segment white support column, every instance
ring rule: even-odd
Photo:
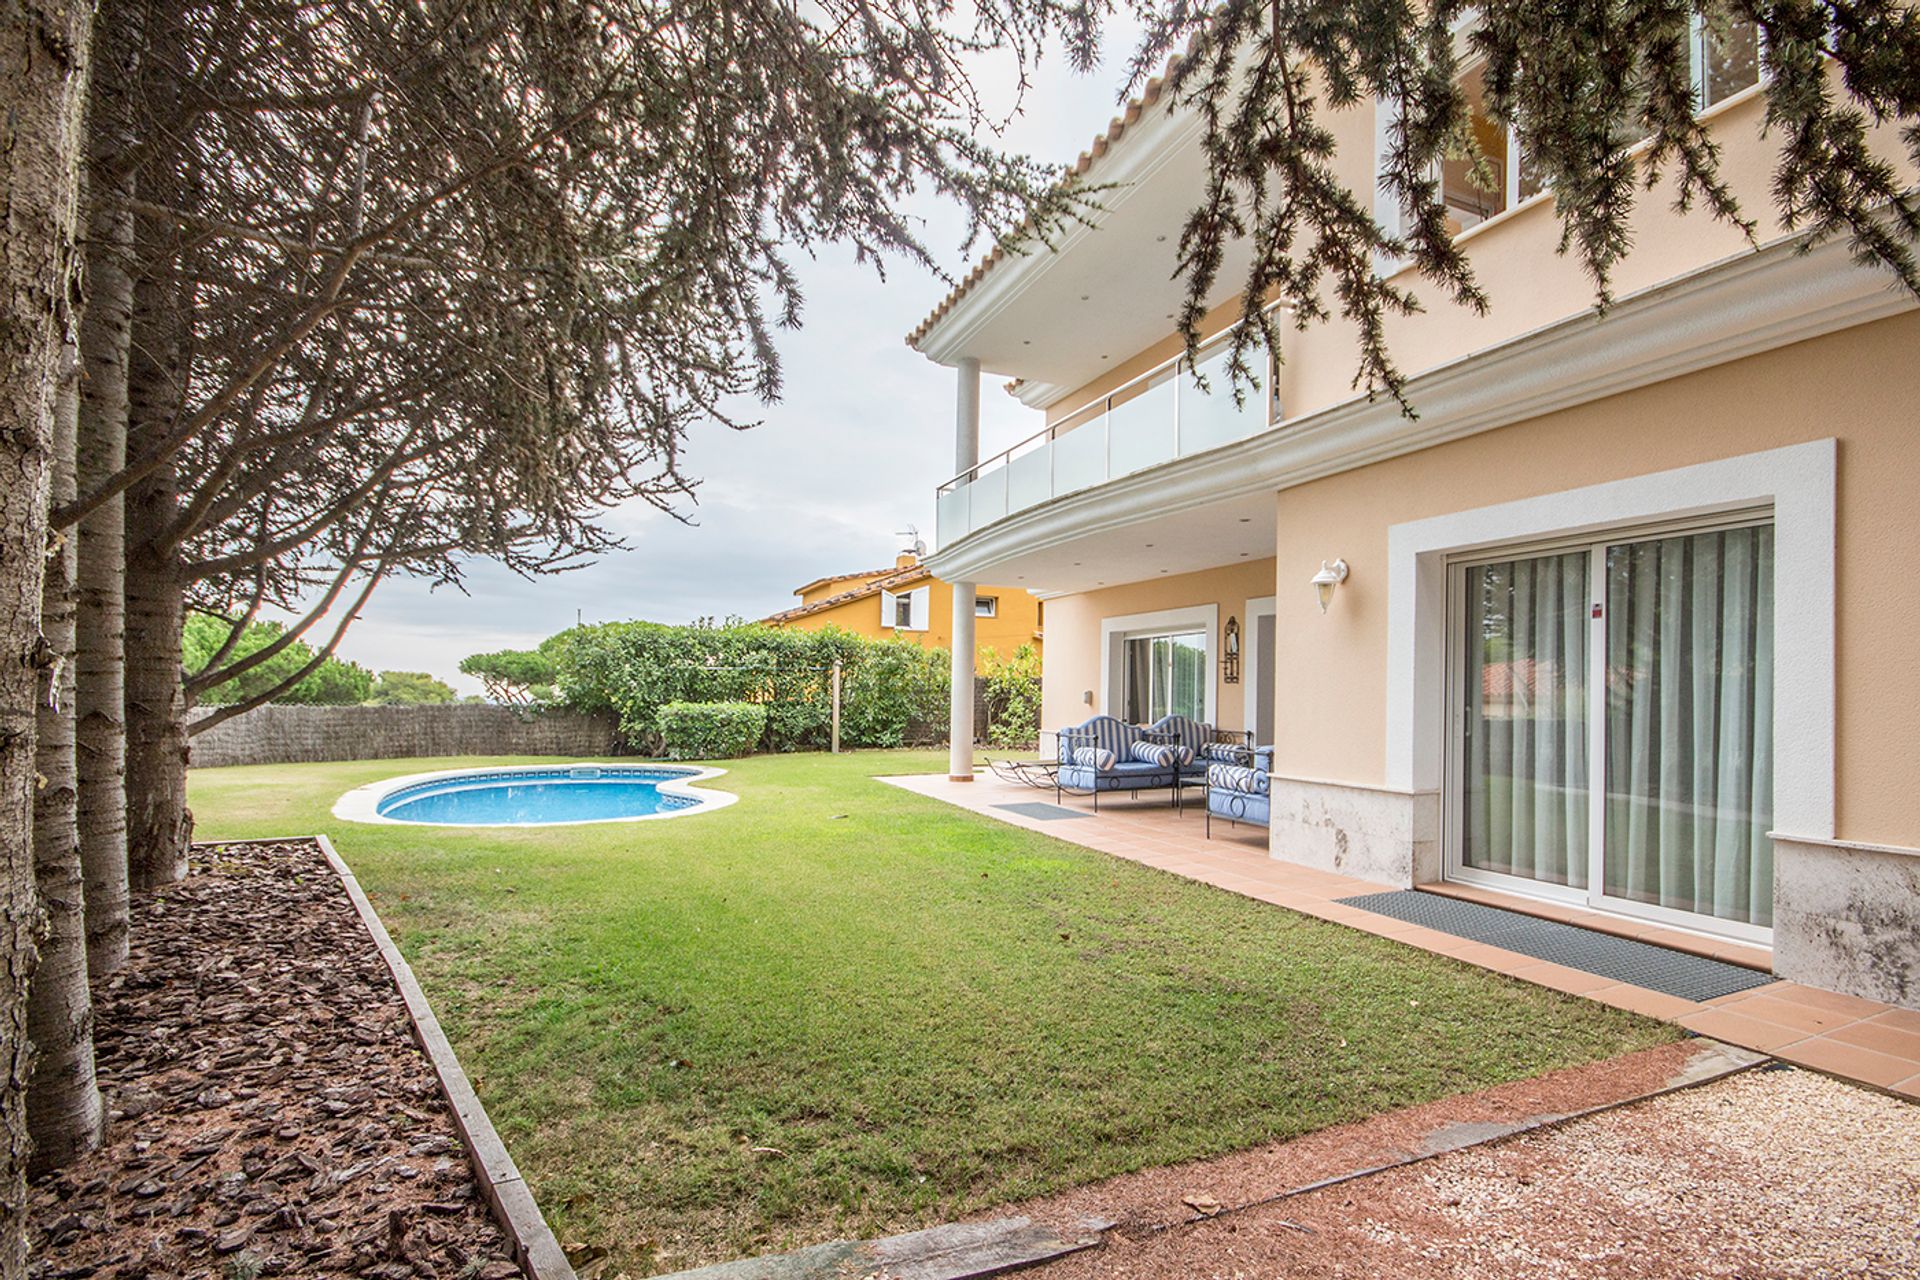
[[[949,776],[952,781],[973,780],[975,620],[976,586],[970,582],[952,584],[950,755]],[[957,365],[955,474],[965,474],[977,465],[979,458],[980,370],[978,358],[964,356]]]
[[[953,583],[952,588],[953,623],[952,628],[952,698],[950,706],[950,754],[949,777],[955,781],[971,781],[973,777],[973,746],[976,731],[975,720],[974,670],[976,585],[972,583]]]

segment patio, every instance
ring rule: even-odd
[[[895,776],[880,780],[997,820],[1561,991],[1669,1022],[1785,1061],[1920,1100],[1920,1012],[1781,980],[1704,1002],[1687,1000],[1346,905],[1340,900],[1380,891],[1379,884],[1288,863],[1269,855],[1265,828],[1214,821],[1212,839],[1206,838],[1204,811],[1191,801],[1177,813],[1161,792],[1134,799],[1104,795],[1097,817],[1080,798],[1054,806],[1053,795],[981,773],[970,784],[935,775]],[[1772,962],[1769,950],[1447,883],[1420,888],[1626,937],[1767,972]]]

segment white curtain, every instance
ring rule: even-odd
[[[1605,888],[1609,895],[1770,927],[1772,923],[1772,750],[1774,537],[1769,525],[1620,545],[1608,549],[1608,677]]]
[[[1577,552],[1469,567],[1465,581],[1466,729],[1463,858],[1468,866],[1564,885],[1585,886],[1588,859],[1587,552]]]

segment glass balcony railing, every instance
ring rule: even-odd
[[[1237,399],[1228,369],[1230,339],[1222,337],[1203,348],[1197,363],[1181,356],[1147,372],[1056,421],[1046,429],[942,484],[936,494],[936,539],[942,547],[1013,514],[1067,494],[1244,439],[1277,424],[1282,417],[1274,387],[1275,363],[1260,353],[1254,357],[1255,379]],[[1193,375],[1196,365],[1207,386],[1203,391]]]

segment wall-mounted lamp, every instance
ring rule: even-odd
[[[1223,635],[1223,682],[1229,684],[1239,683],[1240,674],[1240,629],[1236,616],[1230,616],[1225,625]]]
[[[1336,559],[1330,564],[1323,560],[1321,569],[1310,579],[1316,590],[1321,611],[1325,613],[1328,609],[1337,586],[1345,581],[1349,575],[1349,568],[1344,559]]]

